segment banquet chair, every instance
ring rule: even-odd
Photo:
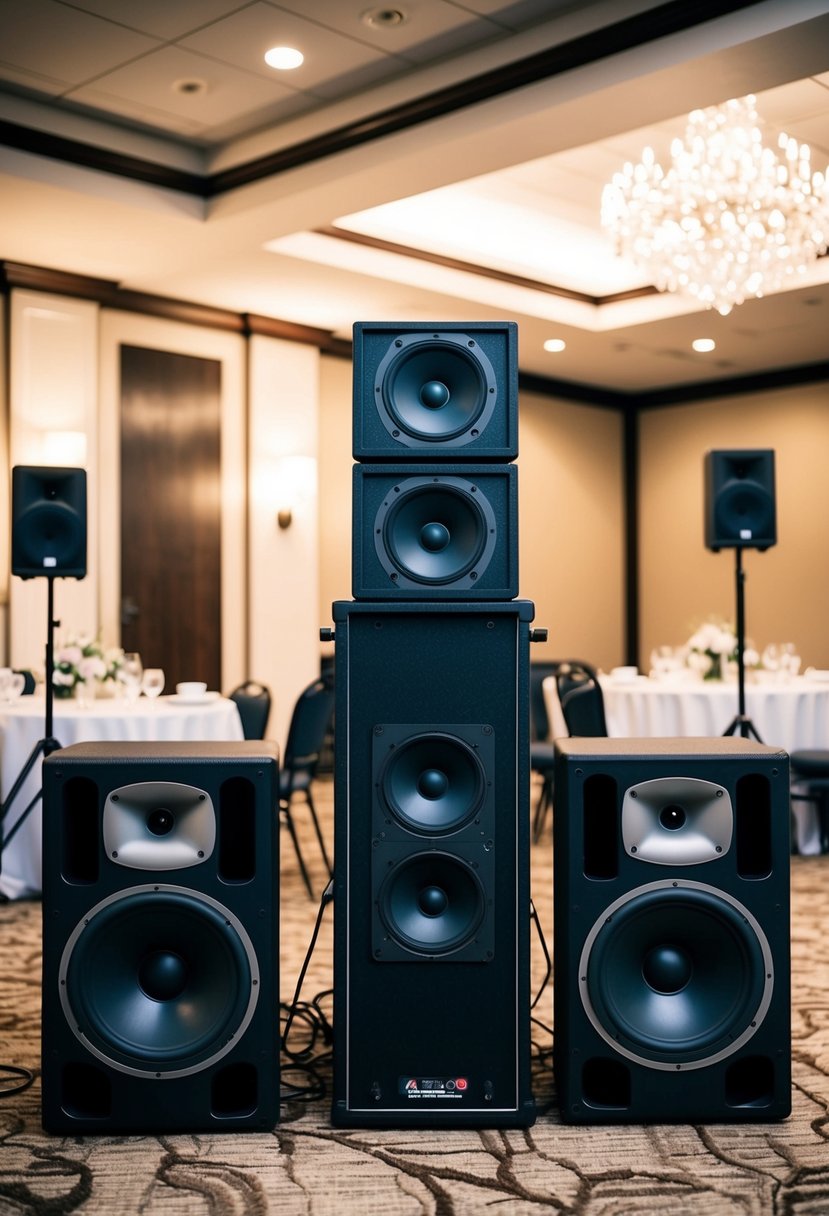
[[[34,693],[36,685],[34,674],[30,669],[14,669],[17,674],[23,675],[24,679],[23,695],[30,695]]]
[[[530,668],[530,758],[531,770],[541,778],[541,787],[533,818],[533,839],[539,839],[540,827],[544,820],[548,809],[552,804],[554,788],[554,744],[551,738],[551,729],[543,689],[544,680],[555,675],[560,663],[556,661],[532,661]]]
[[[531,724],[532,728],[531,755],[531,768],[542,776],[542,787],[533,817],[533,840],[539,841],[548,811],[552,808],[554,792],[555,747],[543,691],[543,681],[550,676],[554,676],[560,703],[565,691],[571,696],[583,687],[586,693],[590,689],[592,702],[595,706],[592,689],[598,693],[600,710],[592,730],[583,729],[586,703],[574,707],[572,721],[580,727],[576,730],[562,710],[568,734],[606,734],[603,705],[596,669],[586,662],[573,659],[531,664]],[[566,689],[560,682],[560,678],[567,680]]]
[[[574,661],[561,664],[556,675],[556,685],[563,717],[570,736],[602,737],[608,735],[602,690],[595,669],[584,663]]]
[[[791,792],[791,801],[806,801],[814,803],[817,812],[820,850],[822,854],[829,853],[829,749],[803,749],[790,752],[790,768],[792,784],[798,783],[803,785],[802,791]],[[797,836],[793,823],[792,836],[792,852],[797,851]]]
[[[264,740],[271,708],[271,694],[267,687],[255,681],[248,680],[229,694],[229,699],[235,702],[241,720],[244,738],[248,740]]]
[[[296,832],[292,811],[294,796],[304,795],[329,878],[333,875],[333,870],[323,838],[312,794],[312,784],[317,772],[320,755],[334,712],[334,689],[332,680],[318,678],[305,688],[298,698],[293,710],[280,773],[280,810],[294,846],[302,878],[309,896],[313,897],[314,893]]]

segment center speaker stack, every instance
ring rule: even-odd
[[[335,1065],[332,1121],[338,1126],[528,1126],[535,1120],[530,1078],[529,945],[529,647],[534,607],[517,596],[517,329],[514,323],[454,324],[357,323],[354,343],[353,601],[334,603],[337,743],[335,766]]]

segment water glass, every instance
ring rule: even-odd
[[[163,669],[157,668],[146,668],[143,673],[141,685],[144,695],[153,701],[160,695],[163,690],[165,682],[165,675]]]
[[[118,678],[122,686],[125,699],[129,702],[135,702],[140,695],[143,671],[143,665],[140,655],[136,652],[126,652],[118,672]]]

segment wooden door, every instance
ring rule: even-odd
[[[206,680],[210,689],[221,688],[221,630],[220,361],[121,345],[121,645],[140,653],[145,666],[163,667],[166,677],[165,692],[172,692],[180,680]]]

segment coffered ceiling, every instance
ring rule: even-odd
[[[128,289],[314,326],[346,340],[355,319],[517,319],[522,369],[596,391],[642,393],[825,362],[829,356],[829,257],[794,289],[742,305],[725,318],[655,291],[641,270],[617,257],[598,220],[602,185],[648,143],[663,157],[690,109],[754,91],[771,140],[781,129],[812,146],[814,167],[829,164],[829,2],[773,0],[737,5],[555,0],[404,0],[391,7],[367,7],[367,0],[176,0],[0,0],[0,259],[111,280]],[[266,49],[287,44],[303,50],[305,61],[294,71],[276,72],[264,63]],[[689,344],[700,335],[716,339],[715,352],[696,355]],[[542,349],[551,336],[567,343],[558,355]]]

